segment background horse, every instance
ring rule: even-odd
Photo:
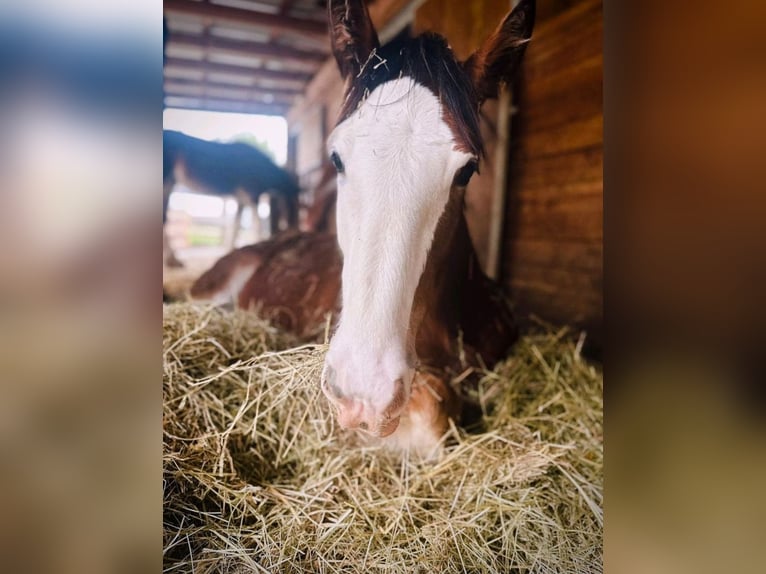
[[[271,200],[271,228],[273,234],[282,228],[296,228],[298,223],[298,203],[300,190],[293,175],[278,166],[263,152],[251,145],[239,142],[231,143],[212,142],[189,136],[180,132],[165,130],[163,134],[163,226],[166,220],[169,197],[175,184],[180,183],[195,191],[220,196],[232,195],[237,199],[238,205],[231,249],[238,233],[243,209],[247,204],[256,205],[261,193],[269,193]],[[166,262],[171,265],[180,264],[170,249],[165,236]]]

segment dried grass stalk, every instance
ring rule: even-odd
[[[441,458],[428,463],[362,443],[355,434],[335,428],[332,415],[317,386],[326,346],[320,344],[297,346],[295,341],[243,311],[227,312],[183,303],[164,307],[164,559],[166,572],[362,572],[366,573],[517,572],[602,572],[602,375],[579,356],[577,343],[564,331],[523,337],[510,358],[482,376],[477,395],[485,414],[486,432],[471,435],[453,428]]]

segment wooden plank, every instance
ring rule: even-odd
[[[552,95],[564,92],[571,92],[573,85],[593,82],[596,86],[602,84],[603,72],[603,54],[597,53],[582,58],[568,66],[562,66],[545,75],[530,76],[530,72],[526,73],[516,95],[525,95],[527,102],[527,106],[534,106]]]
[[[309,51],[268,43],[251,42],[238,40],[232,40],[211,36],[204,37],[192,34],[173,33],[169,37],[169,46],[204,49],[210,52],[277,60],[293,64],[310,65],[315,68],[326,59],[326,54],[321,51]]]
[[[539,187],[564,183],[574,180],[587,181],[602,181],[604,165],[604,154],[603,143],[597,145],[574,150],[557,155],[530,158],[522,161],[518,158],[512,158],[511,167],[518,173],[529,174],[529,184]]]
[[[560,62],[564,56],[580,45],[588,50],[601,50],[603,31],[602,21],[603,15],[601,0],[583,0],[565,12],[535,27],[532,38],[525,55],[525,60],[529,68],[536,68],[534,73],[543,75],[547,71],[543,66]],[[573,61],[579,61],[598,52],[577,52]]]
[[[572,122],[545,130],[538,131],[532,127],[525,126],[523,120],[519,122],[524,126],[518,129],[524,134],[512,144],[512,152],[518,161],[570,152],[603,144],[603,115],[599,114],[586,119]]]
[[[564,285],[553,284],[532,280],[527,281],[517,281],[507,287],[518,318],[524,323],[526,318],[532,314],[551,323],[571,325],[588,328],[590,336],[599,341],[602,335],[603,299],[598,295],[601,290],[595,286],[581,283],[577,280],[568,282]]]
[[[519,111],[513,118],[510,176],[503,268],[504,283],[521,317],[533,314],[553,323],[587,327],[598,346],[601,335],[603,312],[603,103],[602,8],[599,0],[584,0],[537,26],[525,57],[515,103]]]
[[[594,147],[580,149],[557,155],[532,158],[522,161],[515,157],[509,168],[510,174],[509,194],[518,196],[529,195],[543,196],[548,195],[558,196],[572,194],[580,195],[593,192],[599,194],[603,192],[604,158],[603,146],[600,144]]]
[[[171,68],[200,71],[204,73],[214,73],[245,76],[250,78],[276,80],[287,82],[306,82],[311,78],[310,74],[298,72],[279,71],[226,64],[213,63],[196,60],[190,60],[178,58],[167,58],[165,66]]]
[[[601,295],[603,284],[602,277],[592,274],[570,269],[532,268],[520,269],[509,282],[510,289],[516,291],[533,290],[548,298],[578,300],[589,306],[596,302],[600,303],[602,299]]]
[[[511,267],[517,269],[522,268],[527,269],[544,268],[576,271],[595,276],[601,276],[603,269],[603,245],[601,241],[569,241],[565,242],[555,241],[548,238],[540,239],[519,238],[514,242],[513,247],[507,258]]]
[[[603,10],[600,0],[587,0],[579,2],[571,9],[546,22],[536,26],[524,60],[532,77],[543,77],[562,68],[602,53],[603,35]]]
[[[603,183],[600,181],[581,181],[574,179],[566,183],[537,188],[533,187],[528,187],[515,189],[509,195],[512,201],[546,205],[560,201],[565,198],[596,198],[600,200],[603,196]]]
[[[507,286],[515,307],[536,314],[544,319],[562,324],[569,324],[587,321],[597,323],[603,315],[603,303],[601,284],[586,276],[570,275],[562,272],[556,281],[533,278],[515,279]]]
[[[469,2],[462,0],[428,0],[416,11],[415,32],[434,31],[448,38],[450,45],[458,59],[467,59],[496,28],[510,9],[510,2],[498,2],[494,0],[473,0]]]
[[[536,130],[543,130],[582,120],[601,114],[603,109],[603,57],[598,55],[546,77],[523,83],[517,93],[516,107],[521,121],[534,125]]]
[[[508,164],[507,160],[509,147],[511,91],[506,87],[501,87],[497,103],[497,124],[494,157],[494,179],[492,187],[491,205],[488,234],[488,243],[483,267],[489,278],[497,280],[499,276],[499,271],[501,264],[501,250],[503,239],[503,230],[506,208],[506,194],[508,170]]]
[[[573,205],[583,204],[590,208],[603,201],[603,183],[599,181],[587,182],[581,182],[576,180],[560,186],[537,189],[526,189],[514,194],[509,194],[508,201],[510,207],[525,205],[539,209],[568,209]]]
[[[292,103],[294,96],[282,94],[277,94],[267,90],[260,90],[243,87],[234,88],[230,87],[223,87],[202,83],[192,84],[181,84],[174,81],[167,81],[163,84],[166,95],[216,98],[226,100],[263,103],[278,103],[288,105]]]
[[[299,35],[321,41],[325,41],[327,37],[327,31],[325,23],[312,20],[307,20],[255,11],[200,2],[194,2],[186,0],[164,0],[164,10],[166,14],[175,14],[194,17],[208,24],[233,24],[238,26],[253,27],[272,32]]]
[[[284,116],[288,110],[287,106],[260,104],[236,101],[229,101],[217,99],[205,98],[198,98],[182,96],[165,96],[165,106],[168,108],[176,108],[224,112],[266,115]]]
[[[212,81],[208,79],[202,80],[179,78],[167,78],[165,83],[170,82],[180,86],[190,86],[213,87],[225,89],[240,90],[248,90],[265,94],[280,95],[290,96],[294,98],[302,93],[301,89],[297,87],[265,88],[259,86],[255,84],[246,85],[238,83],[233,83],[217,81]]]
[[[595,313],[602,313],[603,299],[601,295],[601,282],[588,275],[568,273],[562,270],[555,270],[547,277],[535,277],[528,275],[521,278],[513,279],[508,286],[512,296],[512,301],[519,306],[529,306],[530,311],[538,313],[541,317],[549,319],[555,317],[565,323],[581,321]],[[537,301],[532,306],[529,301]]]
[[[575,5],[582,2],[582,0],[536,0],[536,26],[540,26],[547,20],[553,17],[559,16],[561,13]]]
[[[521,202],[510,197],[506,227],[508,235],[512,243],[520,238],[558,240],[603,240],[603,201],[600,195],[589,195],[586,196],[563,197],[556,201],[533,202],[527,199]]]

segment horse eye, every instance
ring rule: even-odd
[[[337,152],[332,152],[330,159],[337,172],[340,174],[344,173],[344,166]]]
[[[454,181],[454,185],[462,187],[466,186],[474,173],[477,171],[478,166],[476,160],[471,160],[457,172]]]

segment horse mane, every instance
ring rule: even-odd
[[[479,98],[468,75],[443,36],[429,32],[413,37],[403,33],[385,45],[373,50],[357,77],[351,78],[337,124],[348,118],[369,95],[372,91],[383,83],[403,77],[409,77],[431,91],[439,100],[443,107],[445,120],[455,136],[457,148],[478,157],[483,156],[484,151],[479,126]]]

